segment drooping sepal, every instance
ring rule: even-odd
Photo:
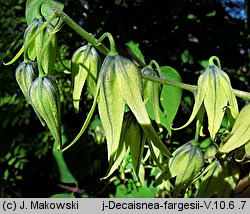
[[[82,90],[87,80],[88,88],[88,89],[92,96],[96,95],[95,94],[97,77],[97,73],[99,61],[99,57],[97,52],[93,46],[89,45],[84,45],[76,50],[73,55],[71,61],[71,66],[72,84],[73,104],[76,111],[77,113],[79,110],[79,103],[81,96]]]
[[[108,153],[108,159],[111,165],[113,163],[114,157],[119,145],[120,138],[123,118],[125,106],[125,102],[123,96],[121,96],[119,87],[120,83],[117,75],[118,73],[116,69],[115,56],[108,55],[105,59],[102,65],[100,72],[101,78],[101,82],[99,102],[98,106],[100,118],[102,122],[103,127],[105,131],[107,141]]]

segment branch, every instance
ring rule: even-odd
[[[75,22],[66,14],[61,10],[55,6],[53,4],[52,8],[53,7],[55,13],[58,17],[62,18],[65,23],[90,43],[98,50],[105,55],[109,54],[109,49],[105,47],[102,43],[98,43],[96,38],[91,34],[86,31],[80,26]],[[197,86],[179,82],[174,81],[166,79],[167,78],[161,78],[152,76],[144,75],[143,73],[142,78],[144,79],[162,84],[180,88],[183,89],[188,90],[194,93],[197,89]],[[248,92],[233,89],[235,95],[247,101],[250,101],[250,93]],[[137,57],[134,59],[138,60]],[[140,64],[143,65],[145,64]]]

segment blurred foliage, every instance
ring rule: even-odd
[[[108,31],[114,36],[120,53],[125,56],[131,57],[127,45],[131,41],[139,45],[147,64],[153,58],[162,66],[170,66],[176,69],[185,83],[195,84],[199,75],[206,65],[208,57],[215,55],[220,58],[223,69],[229,74],[234,88],[249,91],[250,62],[249,57],[249,42],[245,17],[237,14],[243,10],[243,5],[236,1],[229,1],[203,0],[199,1],[183,0],[156,1],[146,0],[112,0],[108,1],[100,0],[67,0],[61,1],[64,5],[64,12],[85,29],[97,37]],[[144,159],[145,166],[137,179],[132,169],[132,162],[129,156],[123,163],[123,170],[117,170],[113,177],[106,180],[101,180],[107,170],[108,164],[106,158],[106,146],[104,142],[104,134],[98,117],[92,120],[88,130],[74,147],[61,156],[53,147],[53,139],[47,128],[42,127],[38,119],[18,87],[14,75],[15,69],[22,60],[22,56],[17,62],[9,66],[0,65],[0,183],[0,197],[162,197],[169,196],[170,182],[165,182],[156,188],[151,185],[160,172],[150,166],[151,158]],[[62,108],[63,142],[67,143],[72,140],[79,131],[92,103],[91,97],[86,93],[80,103],[81,111],[78,115],[74,113],[71,95],[71,80],[67,72],[70,66],[70,59],[74,51],[85,41],[65,24],[58,34],[58,39],[63,66],[58,60],[54,66],[61,94]],[[8,1],[0,0],[0,61],[8,62],[21,47],[24,30],[27,26],[25,19],[25,0],[12,0]],[[167,131],[163,130],[161,134],[163,140],[167,141],[172,152],[194,136],[195,124],[191,124],[187,129],[172,132],[172,137],[166,139]],[[193,102],[193,95],[183,90],[181,105],[174,121],[177,126],[187,120],[192,110]],[[191,197],[193,193],[187,192],[186,196]],[[240,101],[241,107],[246,103]]]

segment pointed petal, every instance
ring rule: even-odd
[[[142,82],[140,74],[137,67],[133,62],[128,59],[118,55],[116,57],[116,64],[115,64],[119,81],[120,90],[124,99],[128,105],[143,129],[147,136],[162,153],[167,157],[171,157],[171,154],[160,139],[153,127],[147,113],[145,105],[142,99]]]
[[[108,150],[108,159],[111,165],[115,154],[118,148],[119,144],[120,137],[125,106],[125,102],[122,96],[121,96],[117,74],[118,73],[115,67],[115,60],[114,56],[110,56],[108,55],[105,59],[102,66],[100,73],[101,77],[101,84],[99,101],[99,105],[98,105],[100,117],[106,135]]]
[[[217,68],[216,69],[220,75],[218,75],[219,78],[222,86],[224,90],[224,92],[228,100],[231,112],[233,117],[236,118],[239,112],[238,108],[238,104],[231,85],[230,80],[227,74],[223,71]]]
[[[204,99],[204,103],[208,118],[208,129],[210,133],[211,138],[214,139],[216,134],[218,131],[221,125],[222,120],[225,113],[224,108],[227,105],[228,101],[223,89],[222,84],[218,76],[221,75],[215,70],[214,66],[211,66],[208,68],[210,73],[209,78],[209,82],[208,84],[209,90],[207,90],[206,95]]]
[[[208,69],[203,73],[201,74],[198,80],[197,94],[196,92],[195,97],[195,102],[192,113],[188,121],[183,126],[176,128],[174,128],[172,127],[173,130],[178,130],[182,129],[186,127],[193,121],[199,110],[204,100],[204,96],[205,97],[209,82],[209,78],[208,77],[209,73]]]
[[[235,149],[240,147],[250,141],[250,122],[248,118],[250,117],[250,104],[248,104],[241,110],[236,120],[232,130],[229,136],[229,138],[227,138],[225,143],[223,144],[219,150],[219,152],[223,153],[227,153]]]

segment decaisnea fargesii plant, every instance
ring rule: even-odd
[[[83,29],[61,10],[51,3],[41,1],[31,23],[24,32],[23,47],[13,59],[5,65],[14,63],[20,56],[24,57],[23,61],[17,68],[15,73],[17,83],[43,125],[48,127],[54,138],[59,154],[73,147],[87,128],[97,106],[107,145],[107,157],[109,164],[106,174],[102,179],[108,179],[119,167],[127,156],[131,156],[134,173],[140,182],[144,180],[144,164],[146,160],[151,159],[152,168],[156,168],[160,171],[154,182],[154,186],[167,189],[169,198],[186,196],[187,189],[197,187],[194,197],[230,197],[241,176],[241,166],[250,161],[250,105],[246,103],[250,98],[249,93],[232,88],[229,76],[223,71],[218,57],[212,56],[208,61],[208,66],[200,75],[197,82],[197,86],[180,82],[181,78],[176,70],[168,66],[160,66],[154,59],[147,65],[142,57],[138,56],[145,66],[139,66],[134,59],[127,58],[119,54],[116,49],[115,41],[110,33],[105,33],[98,39]],[[72,100],[76,113],[81,111],[80,101],[84,87],[93,98],[93,103],[78,135],[69,143],[62,144],[61,135],[61,113],[60,94],[55,76],[53,72],[53,66],[57,56],[58,47],[57,35],[65,23],[87,42],[74,52],[71,61],[71,68]],[[159,134],[162,128],[167,129],[169,138],[177,130],[187,127],[194,120],[196,120],[196,132],[194,138],[172,151],[169,144],[163,141]],[[174,120],[180,103],[182,90],[187,90],[193,93],[195,101],[190,119],[182,127],[176,127]],[[215,138],[221,127],[223,118],[226,122],[224,137],[220,142]],[[246,104],[243,109],[239,109],[236,97],[245,100]],[[110,49],[104,46],[102,41],[108,38]],[[204,129],[208,130],[209,135],[204,141],[204,133]],[[45,6],[46,16],[40,11]],[[105,56],[103,61],[99,55],[99,54]],[[169,100],[170,95],[176,96]],[[173,107],[169,111],[169,104]]]

